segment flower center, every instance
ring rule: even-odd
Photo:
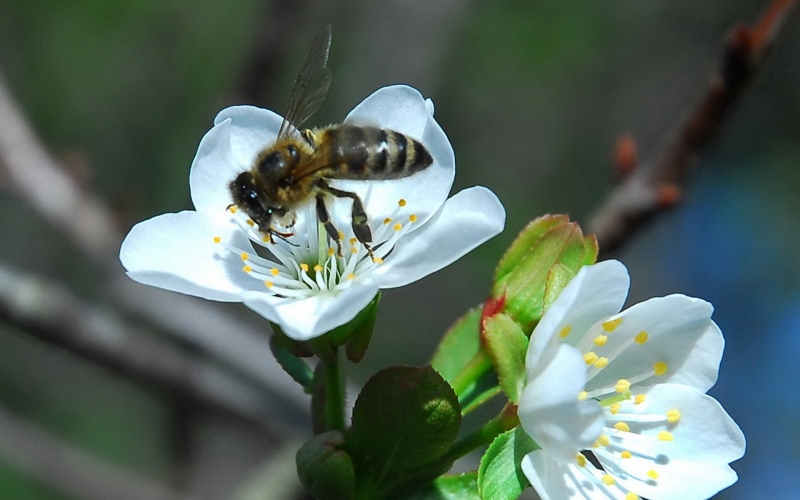
[[[271,243],[269,237],[258,232],[252,220],[243,218],[239,211],[231,210],[235,220],[263,252],[255,253],[235,246],[216,235],[213,240],[225,250],[225,258],[239,258],[242,262],[242,272],[262,282],[267,292],[277,296],[293,298],[303,298],[320,293],[341,291],[368,277],[389,258],[397,243],[418,220],[417,215],[410,213],[405,199],[400,199],[392,214],[378,224],[373,224],[372,257],[364,245],[355,237],[348,223],[345,233],[338,223],[340,244],[330,238],[322,224],[316,221],[316,215],[310,205],[299,210],[307,223],[294,228],[300,230],[286,237],[276,238]]]

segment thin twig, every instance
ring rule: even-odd
[[[659,213],[677,204],[680,199],[681,187],[686,184],[695,160],[718,134],[725,120],[761,66],[795,6],[795,0],[774,0],[758,22],[752,27],[739,26],[734,29],[728,41],[720,70],[712,77],[707,95],[676,132],[673,139],[650,161],[638,166],[618,184],[595,214],[589,225],[590,231],[597,236],[602,257],[613,252],[630,239],[635,232]],[[628,156],[618,149],[618,166],[623,168],[620,158]],[[622,147],[629,148],[627,141],[621,141]]]
[[[290,411],[296,405],[276,405],[284,411],[277,412],[275,405],[268,405],[270,396],[207,361],[178,349],[174,346],[142,331],[128,326],[112,313],[86,304],[56,283],[12,270],[0,263],[0,319],[21,327],[28,333],[47,342],[66,349],[117,372],[148,383],[177,397],[257,423],[275,433],[276,420],[283,420],[283,426],[295,426],[303,411]]]
[[[0,409],[0,460],[5,463],[22,471],[56,490],[76,499],[85,500],[192,500],[194,497],[176,492],[152,480],[114,466],[47,433],[43,430],[22,420],[6,410]]]

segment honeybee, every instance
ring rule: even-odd
[[[338,124],[320,128],[300,130],[299,128],[320,106],[330,85],[331,74],[327,61],[331,40],[331,29],[329,24],[316,35],[292,90],[289,106],[274,143],[265,147],[257,156],[250,169],[239,174],[229,185],[234,205],[245,212],[273,244],[275,236],[285,239],[294,234],[280,232],[272,227],[273,220],[284,220],[288,216],[292,221],[286,227],[293,226],[293,210],[303,203],[315,199],[317,217],[331,239],[335,241],[341,257],[341,235],[332,222],[326,204],[326,195],[352,199],[352,228],[355,236],[372,256],[371,246],[372,234],[362,200],[356,193],[337,189],[329,185],[328,179],[369,180],[383,180],[404,178],[429,167],[433,162],[431,155],[420,142],[401,133],[376,127]]]

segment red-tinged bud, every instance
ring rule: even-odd
[[[673,206],[681,200],[682,190],[678,185],[671,183],[665,183],[657,188],[656,191],[657,202],[660,208],[668,208]]]

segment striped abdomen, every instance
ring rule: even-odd
[[[317,148],[317,153],[323,156],[330,169],[324,176],[339,179],[395,179],[409,176],[430,166],[433,160],[426,148],[418,141],[400,133],[375,127],[363,127],[348,125],[337,125],[311,134]]]

